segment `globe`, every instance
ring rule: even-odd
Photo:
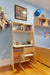
[[[35,15],[38,16],[41,14],[41,10],[39,9],[38,8],[35,12]]]

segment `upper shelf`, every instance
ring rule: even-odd
[[[29,24],[20,23],[16,22],[12,22],[12,24],[17,25],[24,25],[27,26],[25,25],[29,26],[33,26]]]
[[[12,22],[13,24],[12,28],[13,32],[19,32],[32,33],[33,31],[33,26],[32,25],[20,23]]]
[[[26,33],[33,33],[33,31],[25,31],[17,30],[13,30],[13,32],[17,32]]]
[[[50,19],[43,17],[35,17],[34,22],[35,27],[39,27],[46,28],[50,28]]]
[[[39,19],[42,19],[47,20],[48,18],[38,16]]]
[[[35,27],[47,28],[50,28],[50,26],[45,26],[35,25]]]

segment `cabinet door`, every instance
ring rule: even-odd
[[[30,53],[35,52],[35,48],[33,47],[26,47],[28,48],[24,48],[24,53]]]

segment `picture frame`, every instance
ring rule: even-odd
[[[27,9],[21,6],[15,5],[15,19],[17,19],[27,21]]]

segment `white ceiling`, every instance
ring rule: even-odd
[[[50,0],[24,0],[26,1],[33,4],[45,9],[49,11],[50,11]]]

